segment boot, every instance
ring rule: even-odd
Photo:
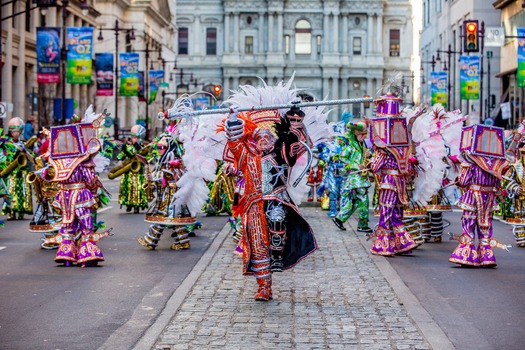
[[[336,217],[332,217],[332,220],[337,227],[341,230],[346,231],[346,228],[344,226],[342,221]]]
[[[271,275],[266,277],[261,278],[257,278],[258,288],[258,290],[254,297],[256,301],[267,301],[273,299],[272,292],[272,280]]]

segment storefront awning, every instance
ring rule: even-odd
[[[511,75],[515,75],[517,71],[517,68],[514,68],[503,72],[501,72],[495,75],[495,77],[499,78],[504,76]]]

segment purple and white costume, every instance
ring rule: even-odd
[[[500,174],[508,164],[505,160],[471,155],[467,157],[480,163],[485,169],[474,162],[463,162],[457,185],[466,190],[455,204],[463,210],[462,221],[462,236],[458,239],[460,243],[453,252],[448,261],[458,264],[473,266],[496,266],[496,260],[490,243],[493,234],[492,213],[499,208],[495,198],[500,186],[500,179],[493,173]],[[477,248],[474,243],[476,231],[479,241]]]

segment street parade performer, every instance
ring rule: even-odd
[[[111,229],[98,233],[94,233],[93,213],[97,205],[97,198],[104,189],[100,180],[96,174],[94,158],[101,149],[101,144],[97,137],[97,130],[103,123],[106,113],[95,114],[90,105],[80,123],[53,127],[48,131],[50,139],[50,147],[48,155],[50,166],[39,169],[34,173],[46,180],[60,183],[60,189],[53,204],[61,209],[62,219],[59,234],[48,242],[56,242],[60,244],[54,261],[68,267],[75,263],[82,267],[95,266],[105,259],[97,243],[102,238],[111,234]]]
[[[160,158],[152,171],[146,170],[147,181],[146,185],[147,191],[152,193],[150,206],[147,211],[145,221],[151,224],[148,233],[137,239],[139,244],[153,250],[157,247],[160,239],[166,229],[174,230],[171,235],[175,240],[169,248],[173,250],[190,249],[190,243],[189,237],[195,235],[194,230],[200,228],[201,224],[197,221],[196,214],[200,213],[208,197],[210,191],[206,181],[214,181],[216,177],[216,160],[206,156],[202,150],[208,139],[200,133],[212,134],[210,130],[215,126],[210,123],[206,126],[199,118],[180,118],[179,115],[193,111],[192,96],[184,95],[176,100],[174,106],[166,112],[159,114],[159,118],[171,120],[166,133],[162,134],[157,144],[157,150]]]
[[[319,154],[319,159],[321,160],[324,167],[324,175],[320,186],[318,190],[318,195],[321,196],[327,191],[329,200],[329,211],[326,215],[334,219],[340,207],[343,183],[345,182],[346,177],[346,173],[345,169],[346,165],[345,160],[341,156],[342,149],[345,144],[345,140],[339,136],[335,136],[327,142],[323,143],[321,152]]]
[[[4,178],[11,197],[10,203],[5,202],[2,211],[4,215],[8,215],[8,220],[20,220],[24,219],[24,214],[33,214],[32,191],[32,186],[25,181],[29,170],[28,165],[29,161],[33,161],[33,155],[31,150],[37,139],[36,135],[24,142],[21,138],[21,134],[24,128],[24,123],[22,119],[18,117],[14,117],[9,120],[8,127],[10,142],[16,149],[16,152],[8,166],[0,173],[0,177]]]
[[[234,162],[235,168],[242,171],[244,179],[244,190],[234,208],[234,213],[241,216],[244,231],[241,240],[243,264],[243,275],[255,275],[258,285],[258,290],[254,297],[258,301],[267,301],[273,298],[272,289],[272,273],[290,269],[318,248],[311,228],[301,215],[293,197],[294,187],[304,180],[301,189],[306,198],[308,187],[304,176],[310,164],[301,164],[307,154],[311,157],[309,145],[327,135],[326,114],[322,113],[322,108],[310,108],[303,111],[296,107],[286,110],[266,110],[255,112],[239,113],[233,110],[218,131],[225,130],[227,141],[223,159]],[[298,99],[296,90],[291,88],[293,77],[285,84],[281,83],[274,87],[270,87],[263,83],[263,87],[242,86],[227,101],[230,105],[241,108],[289,103]],[[300,163],[304,170],[298,173],[294,170],[300,169]],[[313,127],[306,131],[307,125]]]
[[[492,219],[494,211],[500,209],[495,198],[502,195],[500,186],[503,175],[510,165],[505,156],[510,154],[505,152],[504,137],[504,129],[497,127],[476,124],[463,127],[460,150],[464,153],[457,185],[465,190],[455,205],[463,210],[462,221],[462,236],[451,236],[458,240],[459,244],[450,256],[449,261],[463,266],[486,267],[496,267],[496,260],[492,248],[497,247],[507,250],[511,246],[502,244],[492,237],[493,233]],[[477,230],[479,245],[475,246],[475,230]]]
[[[139,213],[140,209],[147,209],[148,203],[144,188],[145,181],[144,168],[144,163],[149,159],[151,147],[143,145],[143,139],[146,133],[145,127],[137,124],[131,128],[131,144],[125,143],[122,147],[121,152],[117,155],[117,159],[123,162],[111,170],[107,175],[110,180],[122,175],[119,193],[119,204],[126,207],[127,212]]]
[[[370,252],[375,255],[390,256],[397,254],[408,253],[418,245],[405,229],[403,221],[403,205],[409,204],[409,199],[407,193],[407,183],[414,177],[415,173],[412,161],[411,145],[407,127],[407,121],[401,114],[400,106],[402,99],[388,93],[373,101],[377,106],[377,112],[375,118],[370,119],[374,149],[374,155],[370,165],[370,170],[379,177],[379,222],[373,235],[375,239]]]
[[[340,207],[337,215],[331,219],[339,229],[346,230],[344,224],[357,209],[358,212],[358,220],[357,231],[362,232],[371,233],[372,231],[369,226],[369,201],[368,190],[371,185],[369,178],[368,166],[370,154],[365,144],[364,140],[367,136],[368,132],[368,125],[364,122],[347,122],[347,132],[343,135],[346,139],[345,146],[342,148],[341,155],[347,165],[345,166],[346,176],[342,185]]]

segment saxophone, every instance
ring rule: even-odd
[[[150,162],[147,162],[145,166],[145,176],[146,181],[143,185],[143,188],[145,192],[146,200],[149,202],[153,201],[154,197],[154,193],[155,185],[153,181],[150,166]]]

